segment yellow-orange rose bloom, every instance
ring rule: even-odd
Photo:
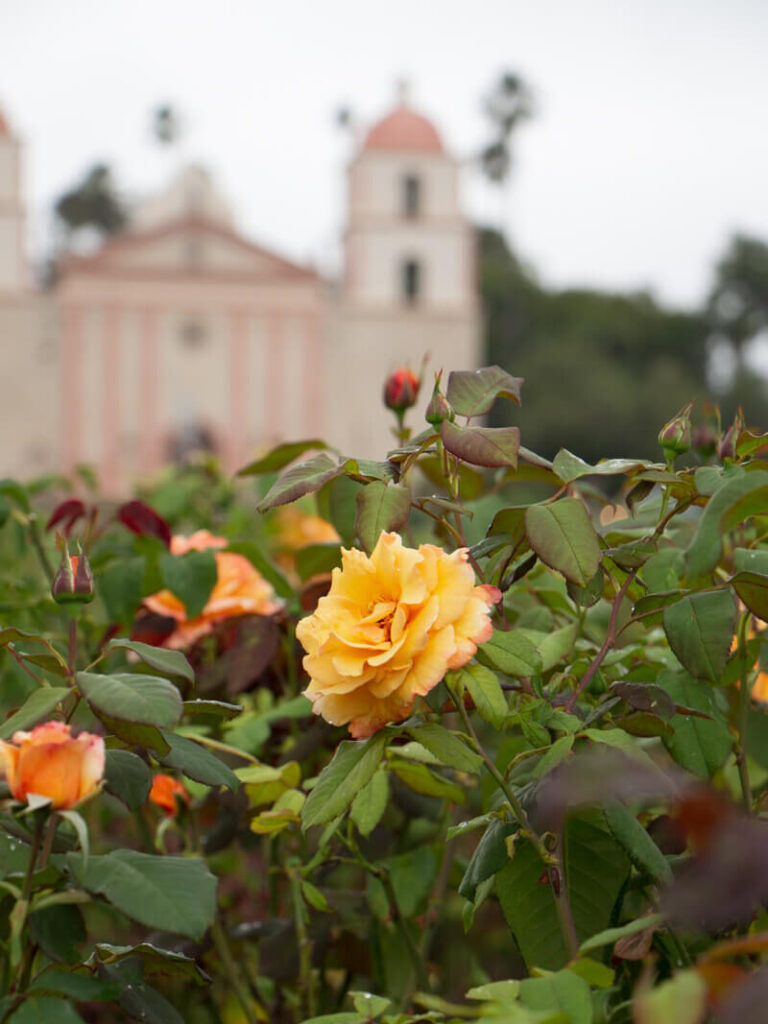
[[[158,773],[153,777],[153,782],[148,799],[164,810],[168,816],[175,816],[178,812],[177,797],[189,804],[189,795],[183,784],[169,775],[162,773]]]
[[[313,711],[335,725],[348,724],[354,738],[368,737],[386,724],[407,718],[417,696],[424,696],[440,682],[448,670],[464,665],[492,632],[489,609],[501,597],[497,588],[477,585],[465,548],[449,553],[427,543],[416,549],[404,547],[398,533],[382,533],[370,557],[356,549],[342,551],[342,567],[334,569],[329,594],[321,599],[314,613],[298,622],[297,636],[307,652],[302,662],[311,682],[304,693],[313,701]]]
[[[0,742],[0,755],[11,794],[16,800],[25,801],[30,793],[50,798],[53,808],[58,809],[70,808],[91,794],[98,786],[104,772],[105,756],[104,740],[99,736],[82,731],[77,737],[72,737],[69,725],[55,720],[35,727],[31,732],[17,731],[12,738],[12,743]]]
[[[281,602],[276,598],[272,587],[245,557],[235,553],[216,550],[214,556],[217,567],[217,581],[201,614],[188,620],[185,606],[170,590],[164,590],[145,598],[144,604],[154,613],[175,619],[178,625],[163,642],[163,646],[176,649],[187,647],[212,630],[215,623],[231,617],[254,614],[269,615],[281,608]],[[173,536],[171,544],[171,554],[181,555],[193,550],[199,551],[226,547],[228,540],[213,535],[204,529],[189,536]]]

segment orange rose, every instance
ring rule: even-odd
[[[69,725],[55,720],[35,727],[31,732],[17,731],[10,744],[0,740],[0,754],[11,793],[16,800],[25,801],[30,793],[49,798],[55,809],[69,809],[96,790],[104,772],[105,750],[103,738],[83,731],[73,739]]]
[[[760,671],[752,685],[750,693],[752,699],[761,703],[768,704],[768,671]],[[747,640],[751,640],[757,637],[758,635],[754,627],[750,627],[747,636]],[[738,647],[738,636],[734,635],[731,646],[731,653],[735,652]],[[759,661],[755,661],[752,671],[759,666]],[[736,680],[736,686],[739,687],[739,680]]]
[[[167,589],[145,598],[144,604],[154,613],[175,619],[178,627],[163,641],[163,646],[176,649],[187,647],[212,630],[214,624],[227,618],[252,614],[269,615],[281,608],[281,602],[276,599],[272,587],[244,556],[230,552],[216,551],[217,581],[201,614],[193,619],[188,619],[184,604]],[[172,537],[171,552],[178,555],[191,551],[225,547],[228,542],[205,531],[198,531],[189,537],[178,536]]]
[[[368,737],[389,722],[407,718],[417,696],[424,696],[440,682],[447,671],[464,665],[476,653],[477,645],[491,637],[490,608],[501,596],[495,587],[477,586],[465,548],[448,554],[436,546],[425,544],[416,549],[406,548],[397,533],[382,533],[371,557],[356,549],[342,551],[342,568],[334,569],[329,594],[321,599],[315,612],[298,623],[297,636],[307,652],[302,664],[311,679],[305,693],[313,702],[313,711],[335,725],[350,723],[350,733],[356,738]]]
[[[189,795],[183,784],[167,774],[157,773],[154,777],[149,799],[164,810],[168,816],[175,816],[178,811],[177,797],[189,804]]]

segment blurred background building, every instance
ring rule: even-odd
[[[23,153],[16,132],[0,113],[0,473],[23,476],[69,470],[84,462],[94,468],[106,493],[120,492],[136,477],[198,449],[214,451],[234,471],[268,443],[318,436],[355,455],[380,458],[391,444],[390,416],[377,400],[383,380],[398,365],[417,367],[429,355],[431,368],[472,368],[480,361],[480,325],[474,231],[462,210],[459,164],[446,149],[438,129],[402,96],[393,110],[358,136],[348,173],[343,269],[340,281],[325,280],[313,267],[292,262],[251,242],[238,228],[237,219],[204,167],[187,164],[164,190],[144,200],[129,215],[90,252],[68,251],[56,262],[47,288],[34,285],[25,254]],[[104,205],[108,199],[98,167],[86,184]]]

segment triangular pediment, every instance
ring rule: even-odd
[[[229,228],[200,219],[186,218],[156,228],[139,232],[128,232],[107,242],[101,250],[92,257],[70,262],[65,271],[71,273],[80,270],[118,276],[123,273],[127,276],[188,275],[197,277],[251,279],[255,282],[304,279],[314,277],[314,270],[293,263],[250,242]]]

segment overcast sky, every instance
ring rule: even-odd
[[[469,158],[487,136],[481,101],[502,69],[511,68],[525,76],[537,96],[537,117],[520,131],[513,181],[502,196],[468,170],[464,191],[471,216],[504,226],[521,255],[551,284],[653,289],[661,298],[686,306],[702,299],[713,266],[731,231],[742,230],[768,238],[768,3],[761,0],[252,0],[0,0],[0,103],[27,142],[27,184],[34,238],[39,247],[52,200],[94,161],[109,161],[120,184],[131,197],[159,188],[181,159],[201,159],[210,165],[248,235],[289,255],[327,265],[336,249],[343,215],[343,170],[351,142],[334,124],[334,112],[345,103],[367,123],[391,106],[397,78],[410,78],[414,104],[434,119],[453,153]],[[149,133],[150,110],[165,100],[176,105],[187,121],[180,153],[159,152]]]

